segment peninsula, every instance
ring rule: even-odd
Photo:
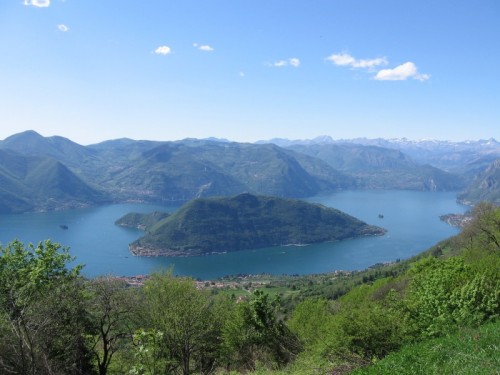
[[[386,231],[380,227],[369,225],[341,211],[318,204],[314,204],[299,200],[255,195],[245,193],[233,197],[201,198],[190,201],[173,214],[146,228],[146,235],[131,244],[129,248],[134,255],[143,256],[196,256],[276,246],[301,245],[334,241],[363,236],[383,235]]]

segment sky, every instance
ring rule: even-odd
[[[324,135],[337,139],[367,137],[455,140],[500,139],[500,0],[230,0],[0,0],[0,139],[27,130],[34,130],[45,136],[59,135],[84,145],[117,138],[164,140],[216,137],[241,142],[252,142],[274,138],[309,139]]]

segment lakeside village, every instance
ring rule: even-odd
[[[250,295],[254,290],[264,288],[279,292],[286,290],[292,292],[300,290],[296,285],[307,284],[311,285],[318,283],[330,283],[340,278],[349,278],[358,273],[366,271],[364,270],[357,270],[351,271],[338,270],[327,273],[303,275],[296,274],[288,275],[275,275],[263,273],[261,274],[246,274],[230,275],[218,278],[214,280],[194,280],[197,290],[209,290],[215,293],[221,292],[233,293],[238,300],[245,300],[245,295]],[[117,276],[113,278],[121,281],[130,287],[141,287],[152,277],[149,275],[138,275],[134,276]],[[377,263],[367,269],[373,269],[401,262],[398,258],[395,262]]]
[[[244,275],[242,274],[225,276],[214,280],[195,280],[196,288],[200,290],[204,289],[213,290],[244,290],[250,293],[256,289],[273,287],[275,283],[280,283],[296,281],[306,278],[313,278],[321,275],[300,275],[296,274],[290,275],[273,275],[264,273],[255,275],[249,274]],[[448,214],[440,216],[440,219],[449,225],[461,228],[465,227],[473,219],[469,212],[465,214]],[[137,275],[135,276],[116,276],[115,279],[123,282],[132,287],[142,287],[146,281],[150,278],[150,275]],[[353,271],[337,270],[330,273],[321,274],[322,277],[326,277],[333,281],[334,280],[343,277],[349,277],[358,272],[364,271],[362,270]],[[367,268],[371,269],[400,262],[399,259],[393,262],[378,263]],[[384,218],[380,213],[379,218]]]

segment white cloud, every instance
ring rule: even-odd
[[[167,55],[171,53],[171,48],[167,46],[160,46],[154,51],[156,54],[163,55]]]
[[[336,65],[341,66],[348,66],[354,68],[370,69],[382,65],[387,65],[388,61],[385,57],[376,58],[372,59],[356,59],[351,55],[347,53],[342,53],[338,54],[333,54],[326,58],[329,61]]]
[[[193,43],[193,47],[194,47],[202,51],[209,52],[215,51],[214,50],[214,48],[208,45],[200,45],[197,43]]]
[[[294,67],[299,67],[300,65],[300,60],[297,58],[290,58],[289,60],[289,64]]]
[[[50,5],[50,0],[24,0],[24,5],[28,6],[41,7],[49,7]]]
[[[202,51],[205,51],[210,52],[214,51],[214,48],[210,47],[212,46],[206,45],[200,45],[198,49]]]
[[[282,67],[291,66],[296,68],[300,66],[300,60],[297,58],[288,58],[290,59],[283,60],[279,60],[273,63],[272,66],[277,67]]]
[[[379,71],[374,78],[376,80],[407,80],[408,78],[412,78],[417,80],[424,81],[429,79],[431,75],[425,74],[419,74],[416,65],[412,62],[407,62],[392,69],[384,69]]]
[[[57,26],[60,31],[63,32],[67,32],[69,29],[66,25],[62,24],[60,24]]]

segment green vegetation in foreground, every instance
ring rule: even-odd
[[[420,375],[437,374],[441,375],[450,374],[458,375],[463,374],[486,375],[497,374],[500,370],[500,321],[483,325],[478,328],[460,328],[457,332],[443,337],[405,346],[399,351],[389,355],[374,365],[352,372],[357,375],[380,375],[385,374],[389,375],[396,374]]]
[[[475,209],[472,221],[461,233],[413,259],[389,265],[381,265],[365,272],[313,276],[295,279],[291,276],[284,280],[294,285],[267,288],[274,280],[257,285],[256,279],[247,279],[247,291],[238,297],[203,288],[189,278],[174,277],[171,272],[151,275],[140,288],[131,287],[117,278],[107,277],[85,280],[80,275],[81,267],[69,268],[71,258],[67,249],[51,242],[25,246],[17,241],[0,248],[0,374],[62,375],[67,374],[94,375],[117,374],[140,375],[179,374],[346,374],[357,370],[369,373],[475,374],[500,372],[498,349],[500,302],[500,208],[480,203]],[[285,306],[281,297],[289,300]],[[329,294],[336,289],[340,294]]]
[[[196,199],[188,203],[167,218],[148,228],[148,234],[130,245],[131,251],[136,255],[157,256],[161,255],[188,256],[285,245],[295,245],[317,243],[368,235],[380,235],[385,233],[384,229],[367,224],[338,210],[298,200],[254,195],[246,193],[231,197]]]

